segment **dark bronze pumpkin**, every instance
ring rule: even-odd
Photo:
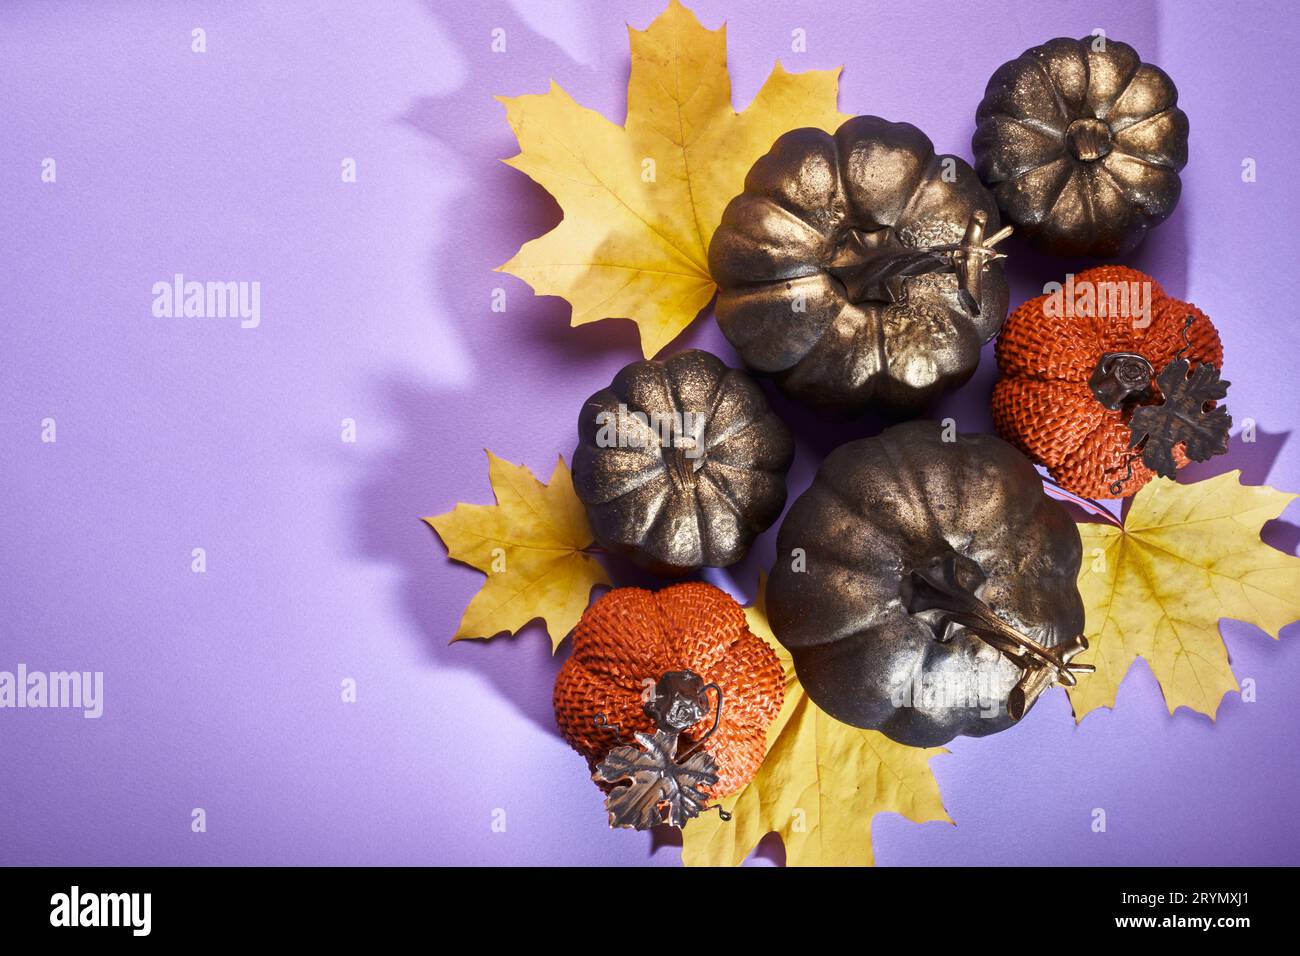
[[[663,361],[637,361],[620,370],[609,387],[588,398],[579,417],[579,444],[573,459],[574,487],[584,504],[597,543],[658,574],[680,575],[704,566],[724,567],[741,559],[755,536],[775,522],[786,502],[785,476],[794,455],[790,431],[772,410],[758,385],[749,375],[700,350],[688,350]]]
[[[1160,68],[1143,62],[1131,45],[1098,36],[1079,39],[1058,38],[1031,49],[1000,67],[992,76],[978,110],[973,146],[977,172],[994,193],[1005,218],[1026,238],[1050,252],[1063,255],[1119,256],[1135,248],[1149,229],[1170,217],[1182,191],[1179,172],[1187,162],[1188,120],[1177,106],[1177,88]]]
[[[818,706],[840,721],[880,731],[907,745],[934,746],[960,735],[980,736],[1006,729],[1028,709],[1056,672],[1080,670],[1068,660],[1083,648],[1084,609],[1076,585],[1081,556],[1080,535],[1064,508],[1046,496],[1033,465],[1010,445],[991,434],[950,435],[935,421],[916,421],[893,426],[877,436],[845,444],[827,456],[809,489],[793,503],[778,536],[778,558],[767,589],[767,610],[774,633],[791,652],[799,679]],[[1051,668],[1036,669],[1011,662],[1017,650],[1036,645]]]
[[[750,369],[771,375],[786,394],[832,414],[855,414],[871,404],[896,414],[913,411],[967,380],[977,366],[981,346],[998,331],[1006,314],[1009,292],[993,245],[1000,240],[996,203],[963,159],[936,154],[930,140],[914,126],[862,115],[846,122],[832,135],[814,128],[784,133],[747,174],[744,192],[729,203],[709,248],[710,270],[720,289],[715,313],[722,330]]]

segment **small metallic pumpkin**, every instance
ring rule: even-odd
[[[1089,669],[1069,660],[1088,646],[1082,636],[1084,609],[1076,584],[1081,558],[1080,535],[1065,509],[1045,495],[1033,465],[1010,445],[989,434],[955,435],[933,421],[914,421],[890,427],[877,436],[844,444],[827,456],[809,489],[793,504],[779,532],[777,562],[767,586],[767,612],[775,635],[791,652],[798,677],[816,704],[833,717],[859,727],[879,730],[904,745],[935,746],[960,735],[981,736],[1001,731],[1023,716],[1043,690],[1058,682],[1069,685]]]
[[[574,487],[584,505],[597,543],[655,573],[678,576],[704,566],[723,567],[741,559],[755,536],[775,522],[786,502],[785,476],[793,457],[793,440],[787,427],[771,409],[759,386],[743,371],[730,368],[710,353],[691,349],[663,361],[639,361],[622,368],[609,387],[588,398],[579,417],[579,444],[573,459]]]
[[[743,609],[729,594],[705,582],[684,582],[653,592],[635,587],[610,590],[584,612],[573,633],[573,652],[559,671],[552,698],[560,734],[595,767],[614,748],[627,743],[637,733],[650,734],[667,719],[682,735],[682,751],[698,745],[716,761],[717,781],[703,790],[715,798],[733,793],[750,781],[765,757],[767,728],[780,712],[784,696],[784,675],[779,659],[765,641],[751,632]],[[683,673],[716,689],[716,695],[700,693],[702,704],[677,722],[656,710],[659,701],[646,690],[660,687]]]
[[[1181,188],[1179,172],[1187,163],[1188,120],[1177,106],[1177,89],[1160,68],[1143,62],[1131,45],[1093,35],[1081,39],[1055,38],[1002,65],[992,76],[978,110],[973,146],[978,174],[993,191],[1003,214],[1021,235],[1050,252],[1062,255],[1120,256],[1136,247],[1148,230],[1167,219],[1177,204]]]
[[[872,404],[894,413],[912,412],[968,379],[977,366],[981,346],[996,333],[1006,315],[1009,292],[994,245],[1002,239],[995,202],[968,165],[956,156],[936,155],[932,142],[915,126],[862,115],[847,121],[832,135],[817,129],[799,129],[783,134],[749,172],[743,193],[730,202],[709,247],[709,268],[720,289],[715,312],[721,329],[751,370],[772,375],[780,388],[792,397],[831,414],[853,414]]]
[[[1137,448],[1142,418],[1168,399],[1157,384],[1174,362],[1184,358],[1195,376],[1210,372],[1221,389],[1206,398],[1223,398],[1228,384],[1217,379],[1224,353],[1216,327],[1195,305],[1170,297],[1151,276],[1124,266],[1099,266],[1069,277],[1049,293],[1029,300],[1013,311],[999,337],[996,352],[1000,373],[992,395],[992,417],[999,434],[1045,468],[1062,489],[1091,499],[1132,496],[1156,475],[1161,456],[1152,456],[1159,443],[1168,455],[1166,476],[1190,462],[1226,452],[1230,419],[1222,406],[1207,412],[1196,408],[1198,395],[1174,417],[1177,428],[1147,437],[1140,454]]]

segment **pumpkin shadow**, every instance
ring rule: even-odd
[[[452,642],[461,611],[484,580],[481,572],[451,560],[439,536],[419,517],[446,512],[456,501],[435,480],[450,460],[476,475],[473,494],[461,493],[466,502],[488,504],[494,501],[480,448],[500,442],[484,414],[482,391],[513,380],[519,360],[555,363],[555,377],[571,380],[580,365],[582,378],[558,450],[570,459],[580,401],[609,381],[616,369],[642,357],[638,332],[631,321],[602,321],[572,328],[570,306],[562,298],[536,295],[524,281],[494,270],[511,258],[524,243],[550,232],[564,216],[555,200],[525,174],[498,161],[483,163],[481,156],[509,158],[519,151],[496,94],[543,93],[546,87],[521,88],[504,69],[466,69],[464,83],[447,94],[415,96],[394,120],[428,140],[430,166],[438,171],[464,165],[466,185],[432,213],[457,226],[431,248],[425,260],[433,309],[483,317],[474,334],[464,342],[473,372],[466,383],[422,379],[404,372],[376,382],[391,440],[363,464],[364,474],[351,493],[352,541],[361,557],[397,569],[400,604],[423,653],[436,668],[474,672],[546,734],[559,738],[550,695],[568,650],[567,642],[554,655],[544,623],[534,619],[513,635]],[[550,40],[538,34],[508,5],[467,5],[456,12],[456,33],[484,38],[503,28],[512,46],[551,52],[553,62],[573,62]],[[702,314],[668,351],[697,345],[723,355],[730,365],[740,366],[711,319]],[[599,556],[616,585],[659,589],[673,582],[646,573],[622,557]],[[425,4],[431,19],[442,25],[447,13],[433,0]],[[505,312],[492,312],[491,301],[496,292],[504,293]],[[563,69],[555,80],[570,87],[572,75]],[[488,63],[509,68],[513,62],[501,57]],[[465,595],[462,601],[447,601],[446,591]]]
[[[1076,275],[1088,269],[1105,265],[1126,266],[1151,275],[1168,295],[1185,300],[1188,274],[1187,201],[1185,196],[1169,219],[1149,232],[1137,249],[1123,257],[1107,259],[1051,255],[1013,237],[1008,242],[1005,266],[1011,293],[1011,310],[1030,299],[1045,294],[1044,286],[1050,282],[1063,283],[1067,275]]]

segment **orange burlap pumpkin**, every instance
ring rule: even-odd
[[[1098,291],[1097,300],[1117,283],[1150,283],[1150,324],[1136,328],[1145,318],[1135,302],[1126,314],[1103,314],[1098,304],[1080,309],[1047,295],[1027,301],[1011,314],[1001,332],[995,349],[1001,375],[993,391],[992,414],[998,433],[1047,469],[1054,480],[1068,491],[1091,498],[1116,497],[1110,485],[1124,479],[1120,496],[1134,495],[1155,474],[1129,450],[1132,407],[1108,410],[1093,396],[1088,381],[1104,352],[1134,352],[1148,359],[1157,373],[1184,348],[1183,331],[1187,315],[1194,317],[1187,334],[1190,345],[1183,354],[1192,364],[1211,363],[1222,368],[1223,354],[1218,333],[1206,315],[1192,305],[1168,296],[1150,276],[1123,266],[1103,266],[1084,271],[1074,278],[1074,289],[1083,289],[1085,282]],[[1179,468],[1188,463],[1181,443],[1173,451]],[[1131,460],[1133,474],[1125,480]]]
[[[561,733],[572,746],[594,765],[619,743],[633,743],[633,731],[654,732],[655,723],[643,710],[644,681],[656,682],[666,672],[688,669],[723,689],[721,723],[703,747],[717,761],[718,782],[707,793],[718,798],[737,791],[751,780],[764,758],[767,729],[782,708],[785,676],[774,650],[748,629],[744,609],[725,592],[704,582],[685,582],[654,592],[637,588],[618,588],[607,593],[585,611],[573,634],[573,651],[559,673],[554,692],[554,708]],[[713,712],[680,736],[679,753],[704,734],[713,724]],[[603,715],[606,723],[622,729],[597,726],[597,715]]]

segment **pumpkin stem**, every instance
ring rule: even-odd
[[[867,231],[851,227],[836,249],[827,271],[843,283],[848,298],[856,304],[871,301],[895,303],[905,299],[905,280],[919,275],[951,273],[957,276],[959,299],[963,308],[974,316],[980,314],[982,276],[984,268],[992,262],[1005,258],[994,247],[1013,232],[1010,225],[987,237],[988,214],[978,209],[971,216],[960,243],[915,247],[904,245],[890,227]]]
[[[925,568],[910,570],[902,579],[902,597],[904,605],[911,615],[937,610],[947,622],[959,624],[1004,655],[1022,670],[1022,676],[1009,695],[1006,712],[1013,721],[1018,721],[1045,690],[1057,683],[1073,687],[1077,682],[1076,674],[1093,672],[1094,666],[1071,663],[1072,659],[1089,647],[1083,634],[1055,647],[1047,647],[1012,626],[973,593],[973,589],[962,583],[962,558],[954,552],[938,559]]]
[[[700,739],[701,743],[713,733],[720,719],[722,704],[722,690],[714,683],[706,684],[700,676],[688,669],[664,673],[655,684],[653,693],[643,706],[646,714],[652,718],[661,731],[677,734],[685,731],[700,721],[713,709],[708,698],[709,688],[718,692],[718,701],[713,728]]]
[[[1128,352],[1108,352],[1101,355],[1087,383],[1095,399],[1110,411],[1120,410],[1127,404],[1132,405],[1143,404],[1152,398],[1152,379],[1156,372],[1151,362],[1140,354]]]
[[[703,463],[703,459],[691,449],[679,447],[664,450],[671,452],[668,456],[670,476],[678,490],[687,490],[695,487],[695,473]]]
[[[1066,130],[1066,142],[1071,153],[1079,160],[1089,162],[1103,158],[1112,151],[1111,129],[1107,123],[1099,119],[1090,117],[1073,121]]]

